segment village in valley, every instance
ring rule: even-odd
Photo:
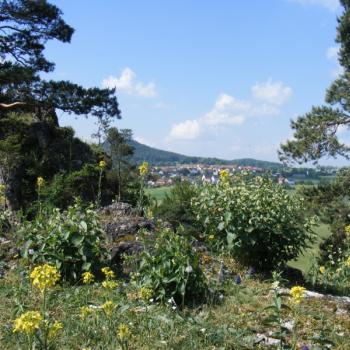
[[[171,186],[177,181],[188,181],[191,183],[201,183],[205,182],[214,184],[218,183],[220,176],[220,170],[226,170],[232,175],[236,174],[243,171],[247,171],[257,175],[264,175],[272,177],[275,182],[281,185],[292,186],[298,183],[311,183],[330,180],[336,175],[339,169],[336,167],[298,168],[283,168],[269,169],[253,166],[242,166],[235,164],[220,165],[198,164],[175,164],[173,165],[154,166],[150,168],[147,184],[148,187],[158,187]]]

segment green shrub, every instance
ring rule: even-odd
[[[140,261],[137,273],[139,283],[153,290],[154,295],[157,300],[164,301],[173,298],[177,304],[191,303],[200,301],[204,296],[206,288],[206,280],[200,265],[199,255],[193,251],[190,241],[183,235],[179,235],[168,229],[163,229],[156,233],[155,237],[143,232],[142,239],[145,248],[140,254]]]
[[[236,176],[226,178],[217,185],[205,184],[201,187],[198,195],[193,201],[193,206],[198,218],[205,228],[205,232],[212,245],[227,248],[242,262],[262,270],[271,270],[293,258],[297,257],[313,238],[312,224],[304,215],[302,199],[295,196],[290,196],[284,189],[267,178],[253,177],[248,173],[242,173]]]
[[[96,164],[85,164],[81,170],[65,174],[59,174],[55,175],[52,181],[46,184],[42,191],[41,196],[45,206],[51,206],[64,209],[74,203],[75,198],[79,198],[85,203],[91,203],[96,202],[98,194],[99,170],[97,162]],[[118,179],[117,172],[112,169],[106,169],[103,174],[101,184],[101,206],[110,204],[116,198],[118,186]],[[136,174],[137,173],[130,168],[128,174],[123,174],[124,180],[121,195],[121,200],[132,205],[136,205],[140,186]]]
[[[187,234],[198,238],[203,230],[203,228],[198,221],[191,205],[191,201],[196,195],[196,187],[187,181],[178,181],[166,195],[159,206],[155,208],[155,216],[170,224],[176,232],[180,226],[183,226]]]
[[[327,291],[334,293],[339,293],[343,295],[349,295],[350,279],[350,224],[343,229],[344,237],[335,254],[331,253],[336,249],[332,247],[328,247],[330,254],[327,258],[319,259],[312,265],[307,277],[313,285],[317,285]]]
[[[67,211],[63,212],[58,209],[48,210],[31,222],[25,223],[19,233],[24,238],[23,257],[29,260],[32,264],[49,263],[54,265],[60,270],[63,277],[67,280],[71,280],[76,281],[80,279],[82,272],[90,270],[97,270],[101,262],[108,257],[107,250],[103,247],[105,235],[100,225],[98,215],[91,206],[85,209],[78,202],[73,205],[68,207]]]

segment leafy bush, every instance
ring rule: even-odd
[[[350,279],[350,226],[346,226],[348,232],[345,236],[345,240],[346,246],[338,249],[337,256],[330,255],[323,265],[324,261],[315,261],[308,273],[308,278],[313,285],[316,285],[331,293],[338,293],[344,295],[349,295]]]
[[[83,209],[80,203],[78,202],[73,205],[68,207],[67,211],[63,212],[56,208],[41,215],[31,222],[26,222],[20,232],[25,241],[22,255],[34,264],[43,263],[49,263],[56,266],[61,272],[62,277],[68,280],[78,280],[81,276],[82,272],[90,270],[98,269],[100,263],[108,257],[107,252],[103,245],[105,236],[100,225],[97,213],[90,207]]]
[[[79,198],[85,203],[89,203],[96,202],[98,194],[99,170],[97,162],[96,164],[85,164],[81,170],[72,172],[68,174],[58,174],[54,176],[53,180],[43,187],[41,195],[42,199],[46,206],[51,206],[64,209],[74,203],[75,198]],[[101,205],[109,205],[116,197],[118,186],[118,178],[116,170],[106,169],[103,174],[101,184]],[[123,183],[122,192],[122,200],[133,205],[136,204],[139,187],[136,176],[130,169],[128,175],[125,175],[125,179]]]
[[[201,187],[198,195],[193,201],[193,206],[199,220],[204,225],[207,236],[214,246],[227,247],[242,262],[263,270],[270,270],[298,256],[312,239],[313,235],[311,222],[305,218],[303,210],[303,200],[297,197],[289,195],[284,189],[267,178],[253,177],[248,173],[242,173],[233,177],[229,177],[217,185],[205,184]]]
[[[193,251],[190,241],[182,235],[179,235],[168,229],[163,229],[159,232],[157,232],[156,237],[143,232],[142,239],[145,247],[144,251],[140,253],[140,261],[137,275],[141,285],[150,288],[153,292],[156,299],[163,301],[173,297],[177,304],[181,304],[198,301],[204,296],[206,288],[206,280],[200,265],[199,255]]]
[[[327,265],[342,258],[348,244],[347,238],[343,228],[350,225],[350,207],[349,203],[350,189],[350,168],[345,168],[340,170],[335,179],[331,183],[321,184],[321,183],[316,186],[307,188],[302,188],[302,196],[306,199],[307,209],[310,214],[318,215],[321,221],[329,227],[331,234],[328,238],[324,240],[320,246],[320,256],[318,260],[321,265]]]
[[[159,206],[155,208],[155,216],[160,219],[161,219],[170,224],[176,232],[180,226],[183,226],[187,234],[198,237],[202,231],[203,228],[198,221],[191,205],[191,201],[196,195],[196,187],[187,181],[177,181],[168,195],[168,192]]]

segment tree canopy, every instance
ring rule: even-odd
[[[64,43],[70,42],[74,29],[63,21],[61,10],[45,0],[36,1],[32,0],[0,0],[0,118],[9,108],[32,113],[39,120],[53,120],[57,125],[56,108],[68,113],[73,113],[77,115],[93,115],[106,124],[112,119],[121,117],[114,89],[85,88],[69,81],[45,81],[40,74],[53,71],[55,66],[53,62],[48,61],[44,55],[45,44],[50,40],[57,40]]]
[[[350,147],[339,140],[339,130],[350,127],[350,0],[341,0],[340,2],[344,9],[342,14],[338,19],[337,33],[336,42],[340,45],[339,54],[339,61],[343,69],[343,73],[332,83],[326,94],[326,106],[312,107],[311,111],[291,122],[291,126],[294,131],[293,139],[281,145],[281,149],[279,152],[280,159],[285,162],[291,161],[295,161],[299,163],[310,161],[316,162],[324,156],[329,156],[334,157],[341,156],[350,159]]]

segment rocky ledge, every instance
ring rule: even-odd
[[[137,233],[142,229],[152,232],[155,230],[155,225],[153,221],[144,217],[139,216],[136,210],[129,204],[121,202],[115,202],[110,205],[105,207],[100,210],[100,214],[102,226],[111,243],[111,262],[114,264],[119,264],[122,260],[124,254],[130,255],[139,253],[142,249],[142,245],[137,239]]]

